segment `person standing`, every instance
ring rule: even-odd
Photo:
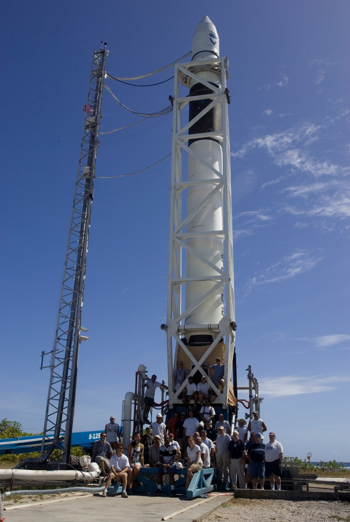
[[[106,441],[110,443],[111,447],[116,450],[117,445],[120,440],[120,433],[119,426],[115,421],[115,417],[111,415],[110,419],[110,423],[106,424],[105,429],[106,437]]]
[[[261,441],[261,433],[256,433],[254,437],[255,442],[250,445],[248,449],[248,455],[250,462],[250,467],[249,465],[250,472],[250,476],[252,480],[253,489],[257,489],[258,481],[262,490],[264,489],[265,468],[264,464],[265,458],[265,445]]]
[[[263,420],[259,418],[259,412],[255,411],[253,413],[253,419],[250,420],[247,427],[248,431],[255,433],[255,434],[260,433],[261,435],[261,440],[265,439],[264,438],[263,436],[263,432],[267,430],[267,428]]]
[[[244,464],[245,466],[245,452],[244,445],[243,441],[239,439],[239,433],[235,430],[232,435],[232,439],[229,444],[228,449],[228,458],[232,489],[236,487],[238,481],[238,487],[243,490],[245,487]]]
[[[224,420],[224,416],[223,414],[219,414],[219,419],[216,423],[215,425],[215,429],[218,433],[219,431],[219,429],[222,425],[225,429],[225,432],[229,435],[231,435],[231,427],[228,421],[226,420]]]
[[[216,413],[214,408],[211,405],[210,401],[208,400],[204,403],[206,404],[201,406],[200,413],[201,419],[204,421],[209,420],[209,421],[213,419],[214,418]]]
[[[238,419],[238,424],[239,428],[238,431],[239,435],[239,439],[243,441],[244,444],[246,444],[248,437],[248,430],[246,426],[246,420],[244,419]]]
[[[172,416],[168,421],[166,425],[168,435],[171,431],[175,436],[176,430],[176,425],[179,419],[179,415],[177,411],[176,410],[173,414],[173,418]]]
[[[176,424],[176,428],[175,435],[176,439],[179,444],[181,452],[181,457],[184,458],[185,454],[186,446],[186,442],[184,432],[184,425],[183,427],[186,417],[185,412],[181,412],[180,417]]]
[[[178,361],[177,364],[177,368],[174,370],[173,375],[173,379],[174,391],[176,392],[185,380],[186,374],[190,373],[189,370],[185,369],[182,361]]]
[[[276,490],[281,490],[281,474],[283,462],[283,447],[281,443],[277,441],[274,432],[269,432],[269,441],[266,445],[265,450],[265,475],[269,477],[270,481],[271,489],[274,490],[276,485]]]
[[[166,432],[166,426],[163,421],[163,417],[162,414],[158,413],[156,417],[156,422],[152,422],[152,428],[153,436],[158,435],[159,435],[162,445],[164,442],[164,435]]]
[[[184,435],[188,440],[188,437],[192,436],[193,438],[195,431],[196,433],[199,424],[198,420],[195,416],[194,418],[194,414],[193,410],[189,410],[189,417],[185,420],[183,424],[184,431]]]
[[[145,433],[141,438],[141,442],[144,446],[144,459],[145,465],[149,464],[149,450],[153,443],[152,431],[152,427],[147,427],[145,431]]]
[[[151,379],[146,379],[145,384],[146,389],[145,393],[144,402],[144,419],[147,423],[148,421],[148,414],[150,410],[150,408],[154,406],[154,400],[156,388],[158,387],[162,389],[168,389],[168,387],[156,381],[157,377],[156,375],[152,375]]]
[[[219,434],[216,439],[216,461],[218,472],[218,482],[221,483],[227,484],[228,478],[228,460],[227,456],[228,448],[231,438],[225,431],[224,426],[219,426]]]

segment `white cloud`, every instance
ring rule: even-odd
[[[263,210],[258,210],[256,211],[248,211],[240,212],[242,213],[236,215],[236,218],[245,217],[251,217],[257,219],[261,219],[259,220],[266,221],[272,219],[272,217],[266,214],[267,213]]]
[[[317,78],[316,78],[315,82],[317,85],[321,83],[324,79],[326,74],[326,71],[323,69],[319,69],[317,74]]]
[[[327,335],[321,336],[314,338],[314,340],[316,347],[323,348],[327,348],[341,343],[345,341],[350,341],[350,335],[340,334],[334,334],[332,335]]]
[[[283,210],[293,215],[298,216],[302,215],[314,217],[329,217],[342,219],[350,217],[350,195],[349,190],[347,194],[340,192],[334,195],[322,195],[319,201],[312,206],[312,208],[302,209],[287,205]]]
[[[282,87],[286,86],[289,82],[289,80],[285,73],[284,75],[283,73],[281,81],[270,84],[266,84],[261,87],[258,88],[258,90],[269,90],[271,89],[275,86]]]
[[[279,262],[265,269],[260,275],[253,278],[248,282],[247,287],[249,291],[254,287],[260,286],[266,284],[280,282],[294,277],[310,270],[316,266],[316,264],[322,260],[322,256],[312,256],[310,252],[298,251],[293,254],[285,257]]]
[[[263,114],[261,115],[269,115],[273,114],[273,111],[271,109],[267,109],[261,113]]]
[[[278,397],[304,394],[328,392],[338,388],[332,384],[337,384],[341,382],[346,382],[350,381],[350,377],[346,376],[332,376],[328,377],[312,376],[303,377],[299,376],[284,376],[286,377],[270,378],[266,378],[260,379],[260,385],[261,395],[265,397]]]

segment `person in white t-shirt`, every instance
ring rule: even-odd
[[[276,485],[276,490],[281,490],[281,474],[283,462],[283,447],[281,443],[277,441],[274,432],[269,432],[269,441],[265,447],[265,476],[268,476],[270,480],[271,489],[274,490]]]
[[[201,380],[197,385],[198,397],[200,404],[203,404],[204,400],[206,401],[215,400],[215,395],[211,395],[210,392],[210,387],[205,376],[202,375]]]
[[[201,406],[200,412],[201,418],[206,421],[207,420],[212,420],[215,416],[216,413],[214,408],[210,405],[210,401],[208,399],[202,407]]]
[[[259,412],[254,410],[253,415],[253,419],[250,420],[247,427],[248,431],[252,432],[256,434],[259,433],[262,435],[261,440],[263,440],[264,439],[263,432],[268,430],[263,420],[259,418]]]
[[[188,383],[186,387],[186,395],[182,400],[182,402],[186,405],[188,405],[190,400],[194,399],[194,401],[197,405],[198,401],[198,397],[197,386],[193,381],[193,377],[191,376],[189,377],[188,378]]]
[[[201,459],[203,463],[203,468],[210,468],[210,451],[207,445],[203,442],[201,437],[197,436],[196,438],[195,436],[195,444],[200,447],[201,455]]]
[[[193,436],[194,434],[197,430],[199,423],[198,419],[194,417],[194,413],[192,409],[189,412],[189,417],[184,421],[183,425],[184,431],[184,435],[186,438],[186,440],[189,436]]]
[[[246,421],[243,419],[238,419],[238,424],[239,428],[238,431],[239,435],[239,439],[246,443],[248,438],[248,430],[246,426]]]
[[[154,406],[154,400],[156,388],[158,387],[162,389],[168,389],[168,387],[156,381],[157,376],[153,374],[151,379],[146,379],[145,383],[146,391],[145,389],[144,404],[144,419],[147,421],[148,414],[150,410],[150,408]]]
[[[119,442],[116,447],[116,453],[111,457],[109,465],[110,471],[105,487],[105,489],[100,496],[106,497],[108,489],[111,484],[112,480],[119,482],[121,482],[123,491],[122,492],[122,498],[128,498],[126,491],[128,475],[129,465],[129,460],[127,456],[122,453],[124,448],[123,444]]]
[[[156,422],[152,422],[152,430],[153,436],[158,435],[159,435],[162,445],[164,442],[164,435],[166,432],[166,426],[163,421],[163,417],[162,414],[158,413],[156,417]]]
[[[207,431],[205,430],[201,430],[201,435],[202,443],[206,445],[208,445],[207,446],[209,450],[210,456],[214,463],[215,455],[215,447],[213,441],[207,437]]]
[[[186,489],[187,489],[192,479],[194,473],[199,471],[203,468],[203,463],[201,457],[200,447],[195,444],[194,437],[190,436],[188,439],[187,454],[187,468]]]

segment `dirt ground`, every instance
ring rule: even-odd
[[[304,501],[266,500],[234,499],[218,509],[206,519],[206,522],[222,522],[226,521],[253,522],[269,522],[273,521],[280,522],[323,522],[342,521],[350,522],[350,504],[347,502],[333,501],[335,502],[319,501]]]

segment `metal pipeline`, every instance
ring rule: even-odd
[[[8,496],[15,494],[25,495],[32,494],[30,495],[43,494],[55,494],[69,492],[87,492],[91,493],[92,492],[97,493],[102,492],[105,488],[104,484],[103,486],[94,488],[88,487],[75,487],[55,489],[47,490],[49,489],[41,490],[24,490],[10,491],[0,494],[0,522],[4,522],[2,499]]]

